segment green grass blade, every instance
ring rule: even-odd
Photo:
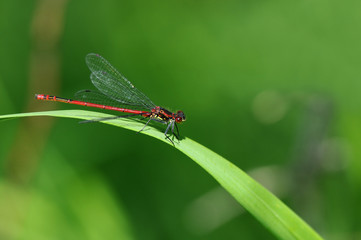
[[[316,239],[322,239],[316,232],[275,196],[259,184],[236,166],[227,160],[212,151],[188,138],[184,138],[179,143],[175,140],[175,147],[191,158],[202,167],[218,181],[240,204],[252,214],[265,226],[278,237],[281,239],[305,239],[309,240]],[[73,118],[88,120],[102,118],[112,116],[105,114],[96,112],[80,110],[63,110],[61,111],[52,111],[28,113],[14,114],[0,116],[0,119],[8,119],[21,117],[40,116],[47,116]],[[139,131],[144,125],[144,123],[135,121],[131,119],[121,118],[102,122],[135,131]],[[164,133],[152,127],[147,127],[142,133],[156,138],[169,144],[172,144],[164,137]]]

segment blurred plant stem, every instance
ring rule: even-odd
[[[293,206],[297,211],[302,213],[304,218],[313,225],[321,229],[324,224],[322,221],[322,196],[317,188],[320,186],[317,182],[325,172],[324,164],[332,164],[328,152],[323,149],[325,144],[330,138],[330,129],[334,120],[334,105],[332,99],[319,95],[308,97],[305,103],[305,113],[303,118],[300,122],[300,126],[298,132],[294,152],[293,163],[291,167],[293,174],[292,186]],[[339,150],[335,149],[331,152],[336,152]],[[336,160],[341,162],[341,159]]]
[[[60,76],[60,68],[59,41],[63,33],[64,15],[68,0],[39,0],[35,6],[33,18],[31,24],[31,35],[30,39],[32,44],[29,61],[29,83],[27,89],[26,106],[25,111],[34,111],[41,110],[33,100],[35,91],[36,92],[45,90],[55,94],[59,88]],[[53,120],[49,118],[39,119],[26,118],[21,121],[13,146],[9,153],[7,160],[7,176],[10,181],[23,185],[29,182],[37,166],[37,162],[45,143],[46,138],[52,125]]]

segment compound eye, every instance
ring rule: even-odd
[[[176,117],[175,120],[177,122],[182,122],[182,118],[180,117]]]
[[[177,119],[178,117],[180,121],[185,121],[186,120],[185,113],[184,115],[183,111],[177,111]]]

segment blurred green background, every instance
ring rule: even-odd
[[[42,93],[71,98],[77,90],[93,88],[84,59],[87,53],[94,52],[102,55],[157,104],[175,110],[182,109],[188,120],[180,126],[181,134],[197,141],[228,159],[266,186],[323,236],[328,239],[361,239],[361,161],[361,97],[361,1],[308,1],[198,1],[40,0],[36,1],[0,0],[0,114],[57,109],[86,109],[71,105],[34,101],[34,93]],[[74,119],[31,118],[15,121],[1,121],[0,126],[0,239],[242,239],[274,239],[273,235],[244,210],[200,167],[172,147],[144,135],[103,124],[80,124]]]

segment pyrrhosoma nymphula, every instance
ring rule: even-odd
[[[54,101],[85,106],[117,111],[126,113],[130,113],[127,115],[123,115],[86,121],[84,122],[93,122],[102,121],[119,118],[132,117],[150,118],[139,132],[143,130],[148,125],[151,120],[157,121],[167,125],[166,129],[164,133],[167,139],[174,144],[168,135],[170,129],[172,133],[179,140],[179,133],[177,123],[180,123],[186,120],[185,114],[181,111],[174,113],[166,109],[156,105],[145,95],[140,91],[129,81],[121,74],[106,60],[98,54],[91,53],[86,56],[86,63],[91,72],[90,78],[93,84],[98,90],[81,90],[75,94],[75,100],[42,94],[36,94],[35,96],[36,100]],[[177,133],[174,130],[176,127]]]

